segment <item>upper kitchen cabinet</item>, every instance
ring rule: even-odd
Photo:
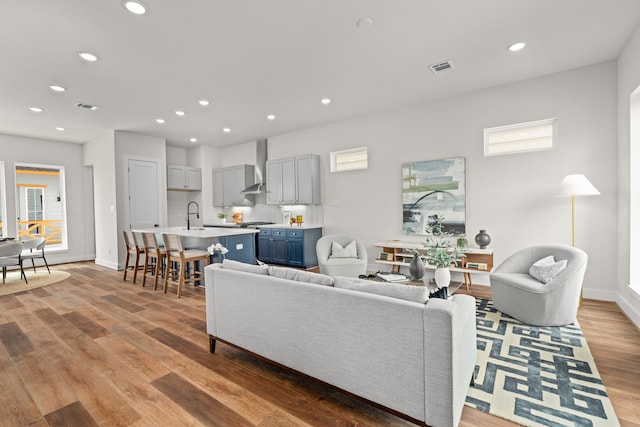
[[[232,206],[252,206],[255,202],[247,195],[240,192],[255,182],[254,165],[240,165],[235,166],[215,169],[213,171],[213,205],[217,207]]]
[[[197,191],[201,191],[202,187],[201,169],[187,166],[173,165],[167,165],[167,189],[170,190]]]
[[[267,193],[267,203],[280,205],[285,204],[320,204],[320,159],[318,155],[310,154],[292,157],[267,161],[266,169]]]

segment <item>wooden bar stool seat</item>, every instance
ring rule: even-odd
[[[156,290],[158,283],[158,278],[162,277],[164,280],[166,264],[166,249],[158,244],[158,243],[155,233],[149,232],[143,232],[141,234],[143,241],[145,256],[143,279],[142,287],[144,287],[146,283],[147,275],[153,277],[154,281],[154,285],[153,289]]]
[[[124,230],[123,232],[125,244],[127,249],[127,253],[124,271],[123,281],[126,281],[128,271],[133,270],[133,283],[136,284],[137,274],[138,270],[143,270],[144,266],[140,264],[140,258],[144,253],[144,247],[139,245],[133,232],[129,230]]]
[[[164,293],[166,293],[169,282],[177,285],[177,293],[178,299],[181,295],[183,284],[188,283],[194,286],[204,281],[204,273],[197,270],[195,263],[202,261],[205,265],[209,265],[209,255],[206,250],[190,249],[185,250],[182,246],[180,236],[173,234],[163,234],[163,238],[167,255],[166,262],[167,266],[164,281]]]

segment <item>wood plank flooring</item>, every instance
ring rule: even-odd
[[[209,354],[205,324],[204,289],[186,286],[180,299],[173,293],[164,294],[147,286],[122,281],[122,273],[86,262],[58,265],[52,268],[71,272],[71,277],[63,282],[17,294],[0,297],[0,426],[265,426],[412,426],[408,422],[330,388],[301,377],[218,342],[216,354]],[[585,300],[579,319],[622,426],[640,426],[640,333],[613,303]],[[516,424],[465,407],[461,426],[508,426]],[[470,293],[488,297],[488,287],[472,286]]]

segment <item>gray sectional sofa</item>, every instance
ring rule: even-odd
[[[257,266],[225,260],[224,264],[213,264],[205,267],[206,301],[206,320],[212,353],[217,340],[245,350],[367,400],[416,423],[434,426],[453,426],[458,425],[476,361],[475,298],[465,295],[454,295],[450,300],[428,299],[426,288],[328,276],[282,267]]]

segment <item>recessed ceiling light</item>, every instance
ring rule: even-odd
[[[331,103],[331,99],[327,98],[323,98],[320,102],[324,105],[329,105]]]
[[[38,113],[43,111],[43,109],[39,107],[29,107],[30,111]]]
[[[373,20],[370,18],[360,18],[356,23],[357,27],[361,29],[366,29],[371,28],[373,24]]]
[[[132,13],[137,15],[141,15],[145,14],[147,10],[146,6],[142,3],[138,1],[125,1],[124,0],[123,5],[126,9]]]
[[[62,92],[66,91],[66,88],[63,87],[58,85],[50,85],[49,88],[54,91],[57,92]]]
[[[82,52],[78,54],[82,59],[88,62],[96,62],[98,59],[99,58],[95,55],[91,53],[87,52]]]
[[[185,116],[185,112],[183,111],[178,110],[176,111],[175,112],[176,115],[181,117]]]
[[[514,52],[516,52],[522,50],[526,45],[526,43],[524,42],[517,42],[512,44],[508,47],[509,51]]]
[[[268,115],[267,114],[266,118],[271,121],[275,120],[276,116],[272,114]]]
[[[201,106],[207,106],[211,103],[207,100],[203,99],[198,101]]]
[[[223,128],[223,132],[228,133],[232,132],[231,131],[231,129],[229,128]]]
[[[159,119],[156,119],[156,122],[159,124],[164,124],[165,122],[165,120],[161,118],[157,118]]]
[[[64,131],[67,130],[63,127],[56,127],[55,129],[58,131]]]
[[[190,138],[190,142],[195,143],[197,142],[197,138]]]

